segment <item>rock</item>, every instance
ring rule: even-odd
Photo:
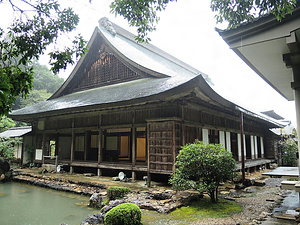
[[[253,186],[255,182],[256,179],[254,178],[250,178],[252,179],[245,179],[245,186],[249,187],[247,186]]]
[[[254,225],[261,224],[261,222],[255,219],[251,221],[250,225]]]
[[[112,177],[112,180],[115,181],[120,181],[120,178],[118,177]]]
[[[238,192],[234,189],[230,189],[229,191],[229,195],[234,195]]]
[[[235,187],[235,189],[242,189],[246,187],[242,184],[236,184]]]
[[[255,186],[264,186],[265,185],[265,181],[263,180],[255,180],[254,185]]]
[[[273,199],[266,199],[266,201],[272,202],[276,201]]]
[[[103,201],[102,200],[102,196],[98,193],[94,193],[90,198],[89,204],[88,206],[90,207],[99,209],[103,207],[104,205]]]
[[[226,197],[224,197],[224,199],[232,201],[236,201],[234,200],[236,199],[228,196]]]
[[[96,175],[93,173],[84,173],[83,175],[87,177],[91,177]]]
[[[1,181],[5,179],[5,174],[1,174],[0,178],[0,182]]]
[[[150,197],[156,200],[164,200],[172,198],[172,193],[168,192],[164,192],[157,191],[153,192],[150,194]]]
[[[223,195],[229,195],[231,193],[228,191],[220,191],[220,194]]]
[[[96,213],[98,214],[89,215],[82,221],[81,225],[92,225],[103,224],[104,222],[104,217],[106,216],[101,213]]]
[[[265,219],[273,213],[263,212],[265,211],[261,212],[262,213],[258,216],[257,220],[259,221],[262,221],[267,220]]]
[[[279,166],[278,165],[277,163],[273,163],[271,164],[270,165],[270,169],[275,169]]]
[[[105,214],[110,210],[118,205],[125,203],[126,203],[128,202],[122,199],[120,200],[116,200],[110,201],[110,203],[101,209],[101,213]]]
[[[243,190],[243,191],[247,193],[252,193],[257,192],[257,189],[253,187],[248,187]]]

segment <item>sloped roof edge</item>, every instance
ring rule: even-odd
[[[19,137],[24,136],[26,134],[31,132],[32,131],[32,127],[30,126],[27,126],[23,127],[14,127],[9,129],[5,131],[0,133],[0,137],[8,138]]]

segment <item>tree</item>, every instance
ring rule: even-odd
[[[51,97],[54,92],[61,86],[64,81],[63,78],[59,78],[57,74],[50,73],[52,72],[44,65],[39,64],[38,62],[34,62],[33,65],[34,70],[33,77],[33,88],[25,99],[20,96],[17,97],[15,102],[12,108],[13,110],[22,108],[31,105],[44,101]]]
[[[9,160],[13,160],[15,158],[14,154],[15,150],[14,146],[18,144],[22,143],[22,138],[14,137],[16,138],[2,138],[4,137],[0,138],[0,157],[4,157],[2,158]]]
[[[221,22],[226,21],[229,23],[228,28],[234,28],[238,26],[243,22],[251,22],[256,18],[266,14],[273,14],[279,21],[283,19],[287,14],[291,14],[296,5],[296,0],[275,0],[271,1],[267,0],[235,0],[231,1],[225,0],[211,0],[211,7],[212,11],[217,13],[216,18],[217,22]]]
[[[8,2],[14,11],[19,13],[20,17],[15,19],[9,28],[7,28],[7,33],[0,27],[0,77],[1,81],[0,88],[0,115],[7,115],[9,112],[17,96],[27,97],[33,86],[33,68],[32,61],[39,58],[40,55],[44,54],[51,44],[57,43],[61,34],[72,32],[77,26],[80,18],[75,14],[71,8],[62,9],[56,0],[39,0],[35,2],[24,0],[20,1],[18,6],[10,0],[0,0],[0,4],[4,2]],[[71,46],[67,46],[62,50],[56,49],[49,53],[51,69],[55,74],[61,69],[65,69],[68,64],[74,64],[74,56],[77,58],[86,52],[86,43],[80,34],[71,41]]]
[[[34,70],[33,79],[33,89],[38,90],[44,90],[49,93],[52,94],[56,92],[58,88],[60,88],[64,81],[64,79],[59,77],[57,74],[53,74],[45,65],[42,65],[37,62],[34,62],[33,66]]]
[[[211,0],[211,8],[213,12],[216,12],[216,18],[217,22],[228,21],[228,28],[236,27],[243,22],[248,22],[261,15],[271,13],[279,20],[285,17],[286,14],[290,14],[296,5],[296,0],[246,0]],[[159,20],[157,13],[165,9],[169,3],[178,0],[114,0],[110,6],[112,12],[127,19],[130,25],[137,27],[137,34],[136,40],[140,42],[147,42],[151,39],[148,36],[149,32],[154,31]]]
[[[1,117],[0,118],[0,133],[4,131],[8,130],[8,129],[16,126],[16,122],[10,118],[6,117],[7,116],[3,116]]]
[[[293,129],[292,134],[287,134],[285,131],[281,136],[281,141],[279,142],[281,150],[282,156],[282,162],[283,166],[297,166],[297,162],[298,146],[297,142],[294,140],[298,140],[297,137],[297,133],[295,129]]]
[[[236,167],[236,163],[232,156],[231,152],[229,152],[219,144],[207,144],[203,142],[197,142],[190,144],[188,144],[182,148],[177,157],[176,164],[177,169],[170,180],[170,182],[175,190],[183,190],[192,189],[196,190],[201,193],[208,192],[212,202],[217,202],[218,198],[217,191],[220,183],[233,178]]]

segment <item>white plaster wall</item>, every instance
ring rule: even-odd
[[[258,151],[257,140],[257,136],[254,136],[254,141],[255,155],[256,160],[258,157]]]
[[[241,155],[241,135],[239,134],[237,134],[238,144],[238,160],[241,161],[242,160]]]
[[[208,134],[208,129],[202,129],[202,139],[204,143],[209,143]]]
[[[225,139],[225,132],[223,131],[219,131],[219,137],[220,143],[225,149],[226,147],[225,142],[226,144]]]
[[[230,132],[226,132],[226,148],[230,153],[231,151],[231,143]]]
[[[261,150],[262,158],[264,157],[264,146],[263,137],[260,137],[261,146]]]
[[[251,146],[251,159],[255,159],[255,151],[254,142],[254,138],[251,134],[250,138]]]

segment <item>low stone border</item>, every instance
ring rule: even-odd
[[[71,193],[87,195],[91,196],[94,193],[106,192],[106,187],[105,185],[97,184],[89,182],[78,182],[78,181],[62,179],[40,175],[36,175],[23,173],[24,174],[15,175],[13,179],[15,181],[30,184],[37,186],[44,187],[51,189],[53,189],[59,191],[71,192]]]

